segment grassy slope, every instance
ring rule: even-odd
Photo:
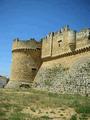
[[[0,89],[0,120],[47,120],[51,119],[56,120],[79,120],[77,119],[84,120],[90,119],[89,113],[90,115],[90,97],[85,97],[77,95],[60,95],[52,93],[43,92],[34,90],[15,90]]]

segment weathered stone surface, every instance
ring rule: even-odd
[[[0,88],[4,88],[8,82],[10,80],[4,76],[0,76]]]
[[[56,32],[49,33],[46,37],[42,38],[42,42],[36,42],[35,40],[25,41],[19,41],[19,39],[15,40],[13,44],[12,53],[12,65],[10,81],[7,86],[8,87],[14,88],[22,86],[25,86],[21,84],[24,83],[28,83],[28,84],[33,81],[34,81],[33,86],[34,88],[44,90],[48,90],[52,92],[65,93],[70,93],[74,94],[75,93],[79,93],[84,95],[86,94],[90,95],[90,72],[89,67],[90,59],[90,29],[85,29],[79,32],[70,29],[69,27],[65,26],[64,28]]]
[[[17,85],[20,86],[17,84],[24,82],[29,83],[33,81],[36,74],[41,64],[41,57],[40,59],[41,53],[41,43],[34,40],[26,41],[18,41],[20,40],[16,41],[18,40],[14,41],[13,47],[12,50],[12,63],[11,72],[10,81],[7,86],[8,87],[14,87],[14,83],[16,87]]]
[[[33,83],[28,82],[30,83],[25,82],[17,81],[10,80],[12,81],[8,81],[10,82],[4,87],[6,88],[10,88],[17,89],[22,88],[26,88],[25,86],[29,86],[27,88],[30,88],[31,88],[32,84]]]
[[[90,52],[86,53],[88,54],[84,53],[75,55],[64,58],[60,58],[52,61],[48,61],[43,63],[35,78],[34,83],[34,87],[38,89],[44,90],[48,90],[52,92],[65,93],[77,94],[81,94],[85,95],[86,94],[90,95],[90,56]]]

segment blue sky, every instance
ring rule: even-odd
[[[0,0],[0,74],[3,75],[9,76],[10,75],[11,57],[11,51],[12,43],[14,38],[18,37],[21,39],[25,39],[34,38],[38,40],[43,37],[48,33],[52,31],[56,31],[62,27],[63,26],[67,24],[73,29],[79,30],[83,28],[90,27],[90,0]]]

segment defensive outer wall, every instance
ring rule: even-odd
[[[19,86],[23,83],[31,83],[33,80],[33,87],[37,89],[46,90],[48,90],[52,92],[67,93],[77,93],[90,95],[90,29],[84,29],[79,32],[70,29],[69,26],[65,26],[65,27],[60,29],[59,31],[50,33],[45,37],[42,40],[42,42],[36,42],[35,40],[27,41],[19,41],[18,39],[14,41],[12,51],[12,65],[11,76],[10,81],[7,87],[12,87],[16,86],[21,87]]]
[[[34,81],[34,77],[35,77],[38,70],[41,64],[41,42],[38,42],[33,39],[26,41],[22,41],[18,39],[15,39],[13,43],[12,52],[12,61],[11,72],[10,81],[6,87],[10,87],[12,88],[16,87],[20,87],[21,84],[28,84],[32,83],[33,79]]]

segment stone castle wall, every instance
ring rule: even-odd
[[[24,83],[29,83],[33,81],[36,74],[41,64],[41,44],[40,42],[36,42],[35,40],[26,41],[22,41],[16,40],[15,42],[14,40],[12,51],[12,62],[11,71],[10,82],[8,84],[8,88],[9,86],[11,87],[13,83],[18,82],[21,84],[21,82]]]
[[[49,35],[45,37],[42,42],[42,57],[41,55],[42,58],[46,57],[50,57],[51,55],[51,51],[52,45],[51,47],[52,43],[52,35]]]
[[[51,92],[65,93],[74,94],[83,94],[83,95],[87,94],[90,95],[90,49],[89,47],[89,51],[75,54],[69,55],[68,56],[55,59],[48,61],[43,62],[43,63],[38,72],[38,73],[35,78],[34,83],[34,87],[37,89],[43,90],[47,90]],[[85,67],[83,70],[83,67],[84,65]],[[87,71],[84,70],[85,69],[87,69]],[[86,93],[85,92],[86,90]]]
[[[68,35],[67,36],[68,32],[67,31],[69,30],[66,30],[62,32],[61,31],[57,32],[53,33],[55,32],[49,33],[49,35],[48,35],[43,39],[42,44],[42,58],[44,58],[58,55],[65,52],[69,50],[68,41],[67,39]]]
[[[13,44],[12,53],[12,65],[10,81],[8,85],[6,86],[11,87],[14,83],[13,87],[17,85],[18,87],[23,83],[29,83],[33,81],[33,87],[38,88],[36,89],[48,90],[52,92],[67,93],[75,93],[86,94],[90,95],[90,29],[85,29],[79,32],[72,30],[67,26],[64,27],[64,28],[57,32],[53,32],[48,34],[47,36],[43,38],[42,42],[36,42],[35,40],[21,41],[18,39],[15,40]]]
[[[35,49],[40,48],[41,50],[41,43],[36,41],[33,39],[28,40],[24,41],[25,40],[19,40],[18,38],[13,41],[12,52],[13,50],[22,49]]]
[[[85,45],[90,44],[90,38],[89,40],[90,33],[90,29],[85,29],[79,32],[77,32],[76,36],[77,44],[77,48],[81,48],[87,46]]]
[[[34,87],[38,89],[44,90],[48,90],[52,92],[67,93],[74,93],[78,94],[78,93],[82,94],[86,94],[90,95],[90,29],[85,29],[79,32],[78,32],[71,30],[67,27],[64,28],[59,31],[54,33],[50,33],[47,37],[43,39],[42,46],[42,57],[43,63],[38,72],[34,80]]]
[[[90,36],[90,29],[86,29],[82,31],[78,32],[72,30],[68,27],[66,27],[60,30],[61,31],[51,33],[49,34],[43,39],[42,44],[42,58],[51,57],[57,56],[64,53],[71,51],[75,51],[73,50],[78,49],[85,47],[86,45],[87,47],[89,43],[90,45],[90,39],[87,38]]]

